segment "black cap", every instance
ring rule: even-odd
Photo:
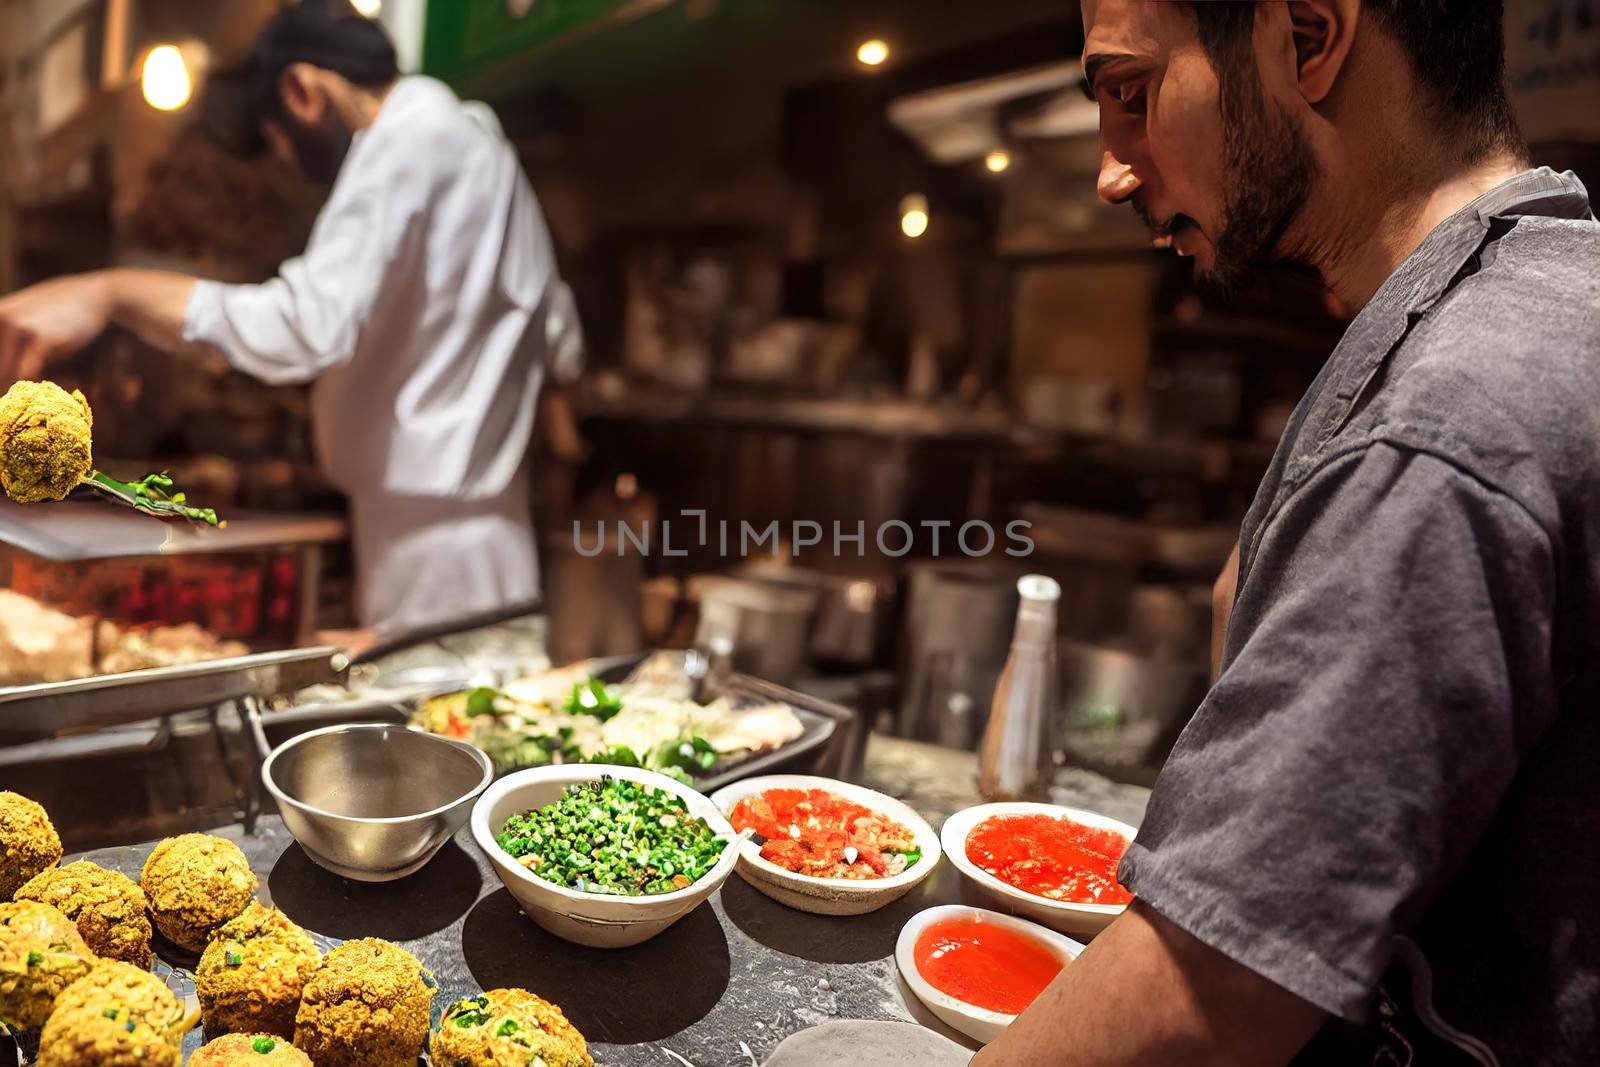
[[[280,115],[279,80],[284,68],[301,61],[340,75],[358,85],[379,86],[392,82],[399,75],[396,51],[386,32],[375,20],[358,14],[347,0],[302,0],[290,3],[268,20],[258,35],[249,58],[236,68],[212,74],[207,80],[200,105],[201,121],[207,132],[226,149],[242,156],[256,156],[266,147],[259,128],[263,120]]]

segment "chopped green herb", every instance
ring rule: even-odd
[[[130,1019],[124,1023],[124,1030],[129,1033],[134,1033],[136,1029],[136,1023]]]
[[[514,1034],[520,1027],[519,1023],[514,1019],[510,1018],[505,1018],[495,1030],[496,1036],[505,1037]]]
[[[255,1039],[252,1043],[252,1048],[256,1053],[265,1054],[272,1052],[277,1047],[274,1038],[263,1036]]]
[[[27,966],[31,968],[42,964],[44,960],[44,954],[35,950],[29,952],[27,956]]]
[[[598,781],[571,785],[556,803],[507,819],[497,840],[500,847],[545,881],[583,892],[613,895],[653,895],[685,888],[714,868],[727,846],[702,818],[691,816],[684,800],[676,795],[631,781],[604,776]]]
[[[104,1008],[103,1013],[104,1017],[115,1020],[119,1013],[117,1008]]]
[[[242,954],[236,951],[228,950],[225,954],[225,961],[227,966],[234,967],[240,966],[243,961]]]

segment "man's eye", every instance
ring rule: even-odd
[[[1132,114],[1141,114],[1145,113],[1146,97],[1146,91],[1143,84],[1136,85],[1124,83],[1116,88],[1115,95],[1125,110]]]

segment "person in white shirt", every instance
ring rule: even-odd
[[[114,321],[164,350],[196,345],[220,352],[232,366],[268,383],[312,382],[312,417],[318,456],[331,480],[350,500],[363,625],[389,635],[536,603],[540,589],[530,511],[528,463],[541,388],[546,378],[570,383],[582,363],[582,340],[570,291],[558,276],[549,230],[511,145],[440,81],[398,76],[393,46],[380,27],[338,1],[307,0],[274,16],[259,37],[250,63],[207,89],[232,105],[235,148],[271,146],[332,188],[303,255],[282,264],[278,276],[260,285],[227,285],[168,272],[118,268],[58,279],[0,298],[0,375],[9,380],[41,377],[52,358],[82,347]]]

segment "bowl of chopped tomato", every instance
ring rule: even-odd
[[[1013,912],[1068,934],[1094,936],[1125,910],[1133,896],[1116,880],[1117,864],[1137,831],[1127,824],[1093,812],[1044,803],[1010,802],[978,805],[952,814],[941,830],[942,845],[959,871],[981,890]]]
[[[754,834],[741,844],[736,870],[742,879],[760,892],[797,910],[826,915],[855,915],[874,911],[906,895],[935,869],[942,853],[937,833],[915,810],[894,798],[854,784],[823,777],[800,775],[772,775],[737,782],[712,794],[711,800],[723,811],[737,831]]]

